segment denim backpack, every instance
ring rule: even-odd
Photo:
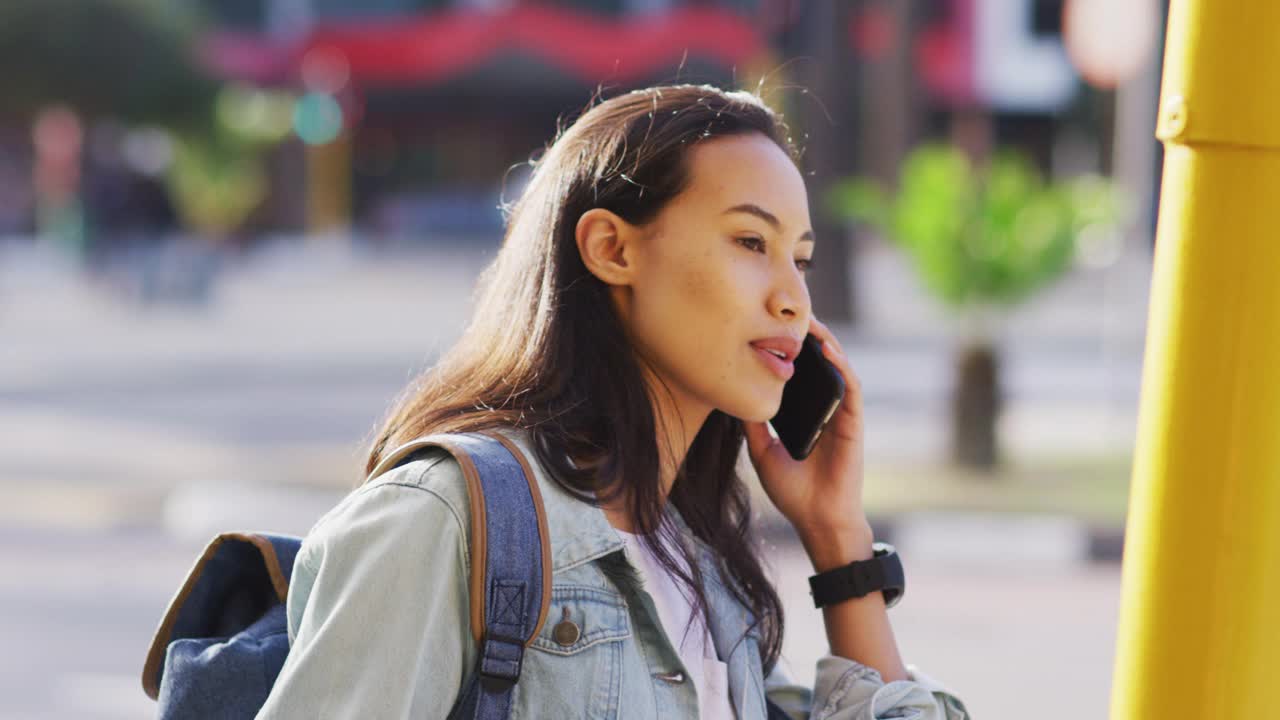
[[[163,617],[146,658],[142,680],[146,694],[158,701],[158,718],[253,718],[266,700],[289,651],[285,605],[294,560],[302,538],[261,533],[232,532],[218,535],[201,554]],[[533,641],[545,621],[551,590],[549,537],[540,492],[522,451],[503,436],[478,433],[432,435],[407,443],[382,460],[370,475],[371,479],[411,459],[419,450],[442,447],[458,461],[466,478],[473,519],[471,587],[484,589],[471,595],[483,608],[472,608],[473,633],[480,639],[477,671],[454,703],[449,718],[485,720],[507,719],[525,647]]]

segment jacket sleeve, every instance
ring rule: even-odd
[[[467,507],[459,507],[457,488],[465,488],[456,461],[450,458],[438,462],[415,461],[353,492],[316,524],[305,539],[296,561],[286,605],[291,646],[284,665],[258,718],[267,720],[333,718],[444,718],[475,664],[476,650],[469,623]]]
[[[781,659],[765,680],[767,698],[794,720],[878,720],[892,718],[896,720],[971,720],[969,713],[961,701],[949,690],[911,664],[907,664],[908,680],[884,683],[878,671],[870,667],[840,656],[826,655],[818,660],[815,686],[812,690],[794,682]]]

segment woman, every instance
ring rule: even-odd
[[[812,314],[804,276],[815,250],[805,189],[784,123],[754,95],[683,84],[631,92],[597,104],[561,133],[535,166],[527,187],[509,212],[505,245],[481,278],[474,316],[459,342],[408,391],[375,441],[368,468],[401,443],[426,434],[487,429],[504,433],[531,457],[547,510],[553,560],[552,618],[525,655],[511,716],[530,718],[765,718],[766,699],[794,718],[966,718],[961,702],[902,664],[879,591],[823,609],[832,654],[818,661],[816,689],[796,687],[775,668],[782,640],[783,612],[751,542],[748,493],[734,469],[744,442],[769,499],[794,526],[817,572],[872,557],[872,535],[862,507],[863,435],[859,384],[837,340]],[[465,483],[455,460],[434,450],[356,490],[312,529],[297,560],[287,603],[292,650],[260,718],[443,717],[475,667],[477,649],[468,629],[468,511]],[[847,381],[847,394],[810,457],[797,463],[772,436],[765,422],[778,410],[789,367],[765,347],[793,352],[810,332]],[[550,634],[559,613],[581,620],[571,643]]]

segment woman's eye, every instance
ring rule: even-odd
[[[753,236],[743,236],[735,238],[739,243],[751,250],[764,253],[765,251],[765,241],[761,238]],[[809,271],[812,265],[812,260],[807,258],[799,258],[795,260],[796,267],[803,273]]]

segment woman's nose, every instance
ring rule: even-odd
[[[801,318],[807,318],[810,311],[809,305],[810,301],[807,289],[802,277],[798,280],[792,278],[780,283],[771,295],[771,314],[788,319]]]

